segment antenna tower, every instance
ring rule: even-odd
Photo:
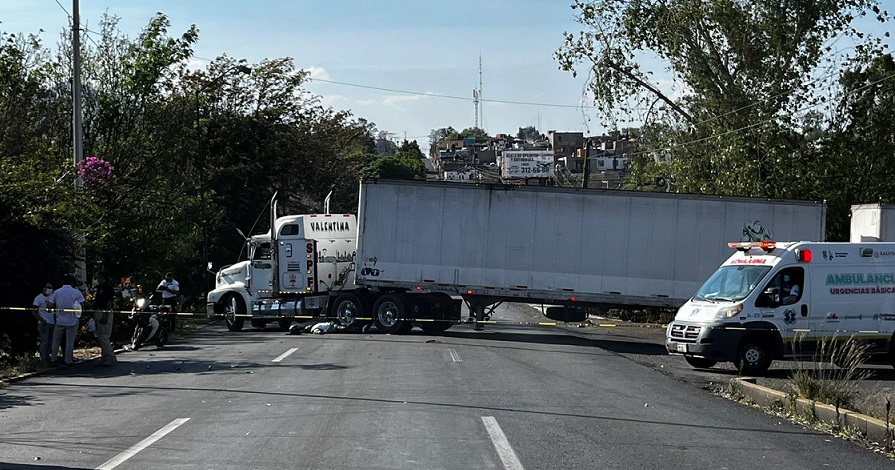
[[[473,89],[473,96],[475,108],[475,128],[479,128],[480,122],[482,121],[483,101],[482,72],[482,68],[481,53],[479,59],[479,82],[478,89]]]

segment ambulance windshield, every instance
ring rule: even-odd
[[[761,280],[770,270],[771,266],[723,266],[707,280],[694,297],[694,300],[716,302],[720,301],[737,302],[747,297],[759,284]]]

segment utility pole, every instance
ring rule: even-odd
[[[73,156],[74,166],[76,173],[83,158],[83,132],[81,90],[81,69],[80,46],[80,35],[79,0],[73,0],[72,29],[72,46],[73,68],[72,82],[73,110]],[[76,246],[74,274],[77,280],[82,283],[86,283],[86,252],[84,235],[82,230],[75,234]],[[81,188],[82,178],[76,174],[75,184],[77,189]],[[75,197],[79,197],[79,191],[75,192]]]

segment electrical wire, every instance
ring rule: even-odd
[[[316,78],[310,78],[307,80],[366,89],[421,96],[468,101],[472,100],[467,97],[434,93],[427,93],[366,85]],[[578,109],[582,107],[578,105],[570,105],[547,103],[486,99],[481,99],[480,102],[533,106]]]

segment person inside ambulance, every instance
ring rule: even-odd
[[[784,272],[782,277],[781,300],[781,305],[790,305],[796,303],[800,296],[800,285],[791,274]]]
[[[765,287],[765,293],[772,305],[766,305],[773,308],[780,306],[790,305],[799,301],[801,290],[801,284],[804,274],[801,268],[790,268],[780,271]]]

